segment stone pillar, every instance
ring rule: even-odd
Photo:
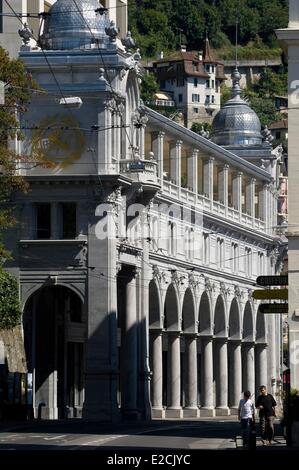
[[[299,29],[299,5],[298,0],[290,0],[289,3],[289,28],[292,28]]]
[[[198,155],[199,151],[195,148],[192,153],[188,158],[188,187],[192,189],[192,190],[196,195],[198,192]]]
[[[241,213],[242,213],[242,178],[243,174],[242,172],[238,172],[234,174],[233,181],[233,205],[234,209],[235,209]]]
[[[214,411],[213,388],[213,342],[212,337],[201,337],[202,351],[202,373],[203,395],[202,406],[200,410],[200,416],[205,417],[214,416]]]
[[[204,160],[203,162],[204,170],[203,168],[204,180],[203,184],[204,186],[204,192],[207,198],[208,197],[211,201],[212,203],[213,199],[213,188],[214,180],[213,182],[214,164],[214,157],[210,157],[210,158]]]
[[[98,124],[100,129],[105,129],[102,131],[98,132],[98,174],[108,173],[109,174],[112,170],[112,127],[112,114],[114,111],[114,106],[113,101],[104,101],[104,108],[98,117]]]
[[[163,178],[164,168],[164,139],[165,133],[163,132],[153,132],[152,135],[152,150],[153,152],[158,165],[158,177],[160,180],[161,189],[163,186],[163,182],[164,176]]]
[[[268,184],[264,184],[262,189],[259,194],[259,212],[260,218],[264,220],[265,222],[266,227],[267,227],[269,219],[269,186]]]
[[[231,348],[231,358],[232,362],[231,367],[232,371],[231,390],[231,395],[229,404],[231,409],[231,414],[237,414],[238,411],[239,401],[242,397],[242,365],[241,344],[241,340],[240,340],[230,342]]]
[[[227,345],[227,338],[221,339],[223,338],[216,340],[217,351],[218,371],[217,383],[216,396],[216,415],[221,416],[229,416],[228,399],[228,368]]]
[[[228,179],[229,165],[226,164],[220,167],[219,178],[219,198],[223,203],[226,208],[228,207]]]
[[[180,332],[168,332],[168,352],[169,356],[168,373],[168,407],[166,411],[166,417],[173,418],[182,418],[181,399],[181,372],[180,349]]]
[[[161,330],[151,330],[152,346],[152,418],[162,418],[163,410],[163,405],[162,401],[163,395],[163,373],[162,350],[162,334]]]
[[[145,157],[145,131],[146,125],[142,124],[139,131],[139,144],[140,158],[142,161]]]
[[[114,151],[115,169],[118,173],[119,169],[119,161],[122,157],[121,156],[121,116],[119,111],[117,110],[114,115],[114,127],[115,125],[114,132]]]
[[[246,191],[246,212],[252,216],[254,219],[255,217],[255,187],[256,179],[254,178],[250,178],[247,180]]]
[[[255,393],[255,370],[254,349],[254,344],[255,343],[252,342],[248,343],[244,343],[244,347],[245,373],[246,371],[245,378],[244,391],[246,390],[245,389],[250,391],[252,395]]]
[[[122,400],[122,409],[124,418],[135,419],[138,417],[137,404],[137,358],[138,354],[137,339],[137,306],[136,273],[134,269],[129,275],[126,287],[126,304],[125,327],[124,364],[124,378],[125,376],[124,390]]]
[[[197,403],[198,397],[198,386],[197,355],[197,335],[193,335],[186,335],[186,340],[187,366],[187,387],[186,402],[186,406],[184,410],[184,417],[198,417],[198,407]]]
[[[88,220],[87,228],[88,238],[88,266],[95,268],[88,270],[87,295],[88,301],[87,310],[87,337],[85,345],[85,396],[83,408],[83,417],[90,420],[105,421],[116,421],[120,419],[120,412],[117,397],[119,371],[117,341],[117,276],[116,217],[112,200],[117,196],[112,197],[112,193],[108,188],[103,198],[105,206],[106,215],[101,218],[101,223],[106,224],[109,237],[102,237],[97,233],[99,217],[96,213],[97,202],[90,201],[86,209]],[[103,273],[100,279],[94,272]]]
[[[268,378],[267,369],[267,345],[265,344],[256,344],[255,351],[256,374],[256,391],[255,389],[256,394],[259,393],[259,388],[262,384],[267,386],[267,376]]]
[[[182,141],[178,140],[179,141],[173,141],[171,142],[170,151],[170,165],[171,179],[176,185],[180,187],[181,185],[181,161]]]

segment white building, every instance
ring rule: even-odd
[[[203,122],[211,122],[212,118],[220,108],[221,96],[220,85],[225,78],[223,65],[217,61],[207,39],[204,52],[187,51],[185,46],[182,46],[180,51],[174,53],[167,57],[162,57],[157,61],[153,63],[153,70],[156,76],[161,90],[171,94],[177,109],[183,113],[185,126],[191,129],[192,123]]]
[[[298,59],[299,53],[299,3],[295,0],[290,0],[290,11],[289,28],[277,31],[278,37],[288,49],[289,90],[288,111],[288,192],[288,215],[289,223],[288,227],[289,251],[289,314],[288,322],[289,324],[289,344],[291,383],[292,388],[299,389],[299,365],[298,357],[299,335],[299,297],[298,293],[299,277],[298,267],[299,243],[299,210],[297,190],[298,186],[299,169],[298,162],[298,147],[299,143],[298,128],[298,100],[297,95],[298,85],[299,63]]]
[[[15,258],[5,266],[19,278],[28,371],[33,375],[33,402],[35,414],[45,418],[78,417],[113,421],[122,418],[179,417],[226,415],[236,412],[242,391],[249,389],[254,395],[259,385],[266,384],[274,395],[279,391],[280,367],[280,320],[275,316],[262,316],[252,295],[257,275],[275,273],[279,266],[278,252],[279,242],[273,231],[277,217],[276,159],[269,144],[263,140],[258,117],[240,97],[239,74],[234,72],[232,97],[216,117],[211,142],[140,104],[139,84],[140,55],[117,48],[115,29],[106,16],[87,15],[85,2],[78,0],[82,15],[75,11],[68,15],[68,30],[65,24],[65,12],[73,10],[71,0],[58,0],[47,15],[42,40],[51,69],[40,50],[26,47],[20,54],[27,67],[47,93],[33,95],[29,111],[21,120],[28,137],[18,148],[31,156],[27,169],[21,169],[31,186],[31,191],[17,198],[19,227],[9,233],[8,242]],[[59,100],[69,96],[80,97],[84,103],[80,109],[61,108]],[[97,0],[89,0],[91,7],[98,5]]]

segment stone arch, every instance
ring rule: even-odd
[[[265,316],[261,313],[259,309],[258,310],[256,320],[256,342],[259,343],[266,343],[266,333]]]
[[[240,310],[238,302],[236,298],[235,297],[232,301],[230,308],[229,319],[229,338],[232,339],[240,339],[241,337],[241,329],[240,314]]]
[[[72,284],[68,284],[60,281],[56,284],[48,283],[40,284],[35,284],[25,289],[25,286],[21,284],[21,289],[23,290],[22,295],[22,299],[21,303],[22,311],[24,311],[27,303],[34,294],[46,287],[52,287],[59,286],[67,288],[71,290],[76,294],[79,296],[83,305],[85,304],[85,299],[83,291],[77,286]]]
[[[149,328],[162,328],[161,309],[161,299],[159,291],[159,288],[156,281],[152,279],[149,285]]]
[[[250,342],[254,341],[254,329],[253,310],[250,301],[247,301],[247,302],[244,309],[243,320],[243,332],[242,336],[244,341]]]
[[[195,333],[196,331],[195,305],[194,298],[193,294],[190,288],[188,288],[185,293],[183,302],[182,317],[182,330],[187,333]]]
[[[168,288],[166,294],[164,305],[164,326],[167,330],[178,331],[180,330],[179,313],[179,307],[178,296],[174,285],[172,283]]]
[[[219,295],[216,302],[214,313],[214,335],[217,336],[223,337],[227,336],[226,319],[225,308],[225,304],[222,296],[220,295]]]
[[[35,372],[33,385],[34,391],[34,404],[35,416],[38,416],[40,403],[45,403],[45,407],[41,411],[41,417],[49,419],[65,418],[81,414],[83,405],[84,390],[84,346],[86,330],[84,325],[83,306],[82,299],[75,290],[69,286],[47,284],[35,289],[27,299],[24,308],[23,318],[24,340],[28,370],[29,374]],[[74,323],[81,324],[77,332],[76,340],[70,339],[69,335]]]
[[[199,333],[203,335],[211,335],[212,333],[212,328],[211,307],[211,302],[208,294],[206,291],[202,294],[199,307]]]

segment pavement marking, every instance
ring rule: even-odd
[[[61,436],[47,437],[43,439],[49,441],[51,440],[54,440],[61,439],[65,437],[67,437],[67,435],[59,435]]]
[[[128,437],[131,437],[128,435],[115,435],[117,436],[112,436],[105,438],[98,439],[96,440],[90,441],[83,443],[78,443],[78,445],[70,447],[69,450],[79,450],[78,447],[94,446],[95,447],[106,443],[114,440],[117,439]]]

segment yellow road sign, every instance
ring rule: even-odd
[[[253,291],[253,298],[259,300],[269,299],[282,300],[288,300],[288,289],[270,289],[268,290],[257,290]]]
[[[278,304],[279,303],[274,303],[272,304],[261,304],[259,307],[259,311],[264,314],[287,314],[288,312],[288,303],[284,303]]]

